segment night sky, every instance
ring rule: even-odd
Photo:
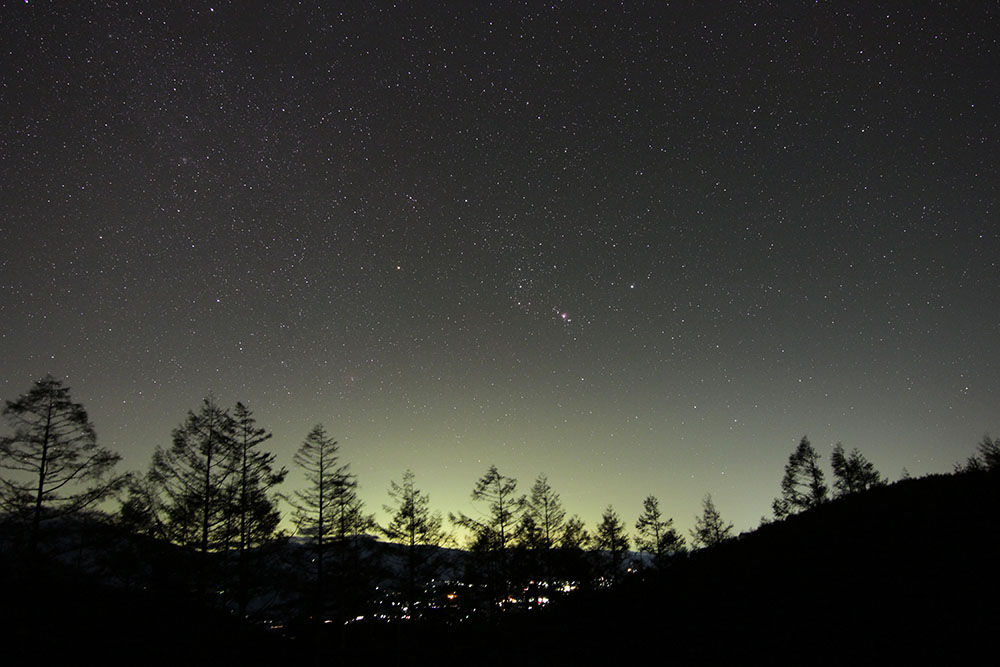
[[[323,422],[359,478],[362,497],[381,519],[389,483],[410,467],[436,510],[474,512],[468,494],[491,463],[527,489],[540,472],[590,529],[610,502],[631,529],[649,493],[686,534],[706,492],[737,530],[752,529],[769,510],[788,457],[803,434],[826,456],[836,441],[860,449],[888,478],[951,471],[985,433],[1000,434],[1000,5],[994,2],[566,2],[218,2],[10,2],[0,16],[0,398],[13,399],[48,372],[64,380],[95,422],[100,443],[123,454],[122,470],[146,470],[153,451],[210,391],[223,406],[245,401],[274,436],[269,445],[285,466],[314,423]],[[290,492],[302,477],[294,468],[283,489]]]

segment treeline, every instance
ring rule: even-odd
[[[120,456],[100,447],[86,413],[60,382],[49,375],[2,409],[7,428],[0,441],[0,501],[4,512],[6,548],[34,555],[45,550],[43,524],[92,511],[100,502],[117,496],[121,507],[105,520],[128,537],[107,548],[106,567],[127,585],[129,578],[181,588],[202,605],[227,607],[244,618],[263,596],[275,607],[294,608],[310,619],[347,619],[374,604],[378,584],[392,577],[399,614],[413,617],[431,603],[424,585],[447,569],[440,548],[448,543],[444,520],[408,470],[388,491],[388,523],[380,527],[357,494],[358,478],[340,458],[338,444],[319,424],[308,433],[292,460],[304,483],[291,495],[278,492],[290,473],[264,448],[271,435],[242,402],[226,410],[209,397],[173,431],[171,447],[157,447],[146,473],[115,473]],[[538,475],[527,493],[520,492],[518,482],[491,465],[470,493],[476,514],[451,513],[448,522],[468,535],[462,577],[465,609],[529,608],[540,605],[563,589],[614,584],[628,569],[665,570],[690,548],[654,495],[646,497],[632,533],[611,505],[591,532],[577,515],[569,515],[545,475]],[[830,457],[834,488],[828,488],[818,454],[804,436],[789,459],[772,509],[777,520],[813,508],[831,499],[865,491],[888,483],[856,448],[847,454],[839,443]],[[707,494],[689,536],[691,549],[710,547],[731,539],[733,530]],[[962,470],[1000,468],[1000,445],[986,436]],[[400,566],[387,572],[371,534],[392,541]],[[280,530],[282,500],[292,506],[296,548]]]

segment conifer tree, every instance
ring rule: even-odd
[[[547,580],[551,578],[554,563],[552,550],[558,545],[565,528],[565,513],[558,495],[552,488],[545,475],[541,474],[537,477],[525,502],[524,510],[517,531],[517,541],[521,555],[524,574],[529,580]]]
[[[395,504],[382,506],[391,516],[390,523],[382,529],[388,539],[405,546],[406,552],[406,583],[407,607],[411,606],[416,598],[416,587],[419,579],[432,578],[437,562],[433,551],[426,548],[439,546],[444,539],[441,514],[430,512],[428,495],[416,489],[414,472],[407,470],[403,476],[401,485],[392,480],[388,494]]]
[[[845,457],[843,446],[838,441],[831,455],[831,463],[834,475],[834,491],[836,497],[860,492],[886,483],[872,463],[865,458],[856,447]]]
[[[471,495],[474,503],[485,505],[485,509],[479,511],[482,518],[477,519],[461,513],[448,515],[453,523],[470,531],[473,546],[486,558],[489,578],[495,593],[504,593],[508,584],[508,552],[526,501],[525,497],[516,495],[517,480],[500,474],[495,465],[491,465],[486,474],[478,480]]]
[[[772,507],[776,518],[782,519],[792,513],[803,511],[819,505],[826,501],[828,490],[824,482],[824,475],[819,466],[820,457],[812,447],[807,437],[803,436],[796,450],[790,455],[781,484],[782,495],[773,502]]]
[[[344,472],[339,464],[337,441],[327,435],[323,424],[317,424],[308,434],[292,460],[305,474],[306,488],[294,491],[294,497],[288,501],[295,510],[293,518],[299,532],[310,540],[315,566],[315,612],[321,615],[325,604],[326,571],[325,562],[330,544],[335,534],[333,518],[333,497],[342,483]]]
[[[525,515],[531,517],[538,531],[538,546],[546,550],[555,546],[559,541],[563,532],[566,512],[562,507],[559,496],[552,488],[548,482],[546,475],[541,474],[535,481],[525,504]]]
[[[684,550],[684,538],[674,529],[672,518],[664,519],[660,509],[658,499],[651,495],[644,500],[643,511],[636,524],[636,547],[640,550],[650,554],[658,565],[662,565],[666,557],[673,553],[680,552]]]
[[[158,447],[154,453],[149,478],[157,498],[152,511],[163,511],[156,523],[164,530],[164,537],[178,544],[196,548],[203,556],[228,543],[228,527],[226,523],[231,516],[231,482],[234,472],[234,422],[228,412],[217,405],[213,397],[207,397],[198,412],[189,411],[187,419],[172,432],[172,445],[168,450]]]
[[[629,545],[629,539],[623,522],[610,504],[603,514],[593,539],[593,549],[598,552],[604,552],[607,556],[609,567],[607,572],[609,581],[614,583],[619,576]]]
[[[374,526],[374,518],[363,511],[363,504],[357,494],[357,481],[347,464],[340,464],[338,443],[327,435],[322,423],[311,430],[292,460],[304,472],[306,487],[296,491],[289,501],[295,511],[293,518],[300,534],[309,539],[315,565],[315,582],[313,588],[315,611],[317,618],[326,612],[327,595],[330,582],[336,578],[341,584],[341,603],[347,598],[343,586],[352,567],[359,564],[353,538],[366,532]],[[360,570],[354,567],[355,580],[360,580]]]
[[[584,550],[590,547],[592,538],[587,530],[583,521],[579,516],[574,515],[565,521],[561,536],[554,554],[552,577],[560,578],[568,582],[582,582],[591,580],[591,564]]]
[[[533,552],[539,552],[546,548],[546,541],[542,531],[536,522],[534,516],[526,512],[522,514],[519,522],[515,529],[515,540],[516,544],[520,549]]]
[[[0,478],[0,508],[28,524],[28,549],[35,552],[39,541],[42,521],[81,512],[123,487],[127,479],[127,475],[113,475],[112,470],[120,459],[119,455],[97,445],[96,434],[82,405],[72,401],[68,388],[50,374],[33,385],[29,392],[12,401],[6,401],[1,415],[10,432],[0,437],[0,467],[10,473]]]
[[[344,541],[354,537],[367,534],[377,527],[374,516],[365,512],[364,504],[358,494],[358,481],[356,476],[349,471],[349,464],[345,464],[342,468],[342,473],[331,497],[333,517],[334,537],[339,540]]]
[[[988,434],[983,436],[982,440],[977,444],[977,458],[982,462],[983,468],[989,471],[1000,469],[1000,441],[992,439]]]
[[[583,520],[578,515],[574,515],[566,521],[559,544],[560,549],[584,549],[588,547],[592,539],[585,527]]]
[[[977,445],[977,454],[969,457],[965,464],[956,464],[954,468],[956,473],[969,472],[979,472],[1000,470],[1000,439],[993,440],[987,433]]]
[[[287,472],[285,468],[276,469],[274,454],[260,449],[261,445],[273,436],[266,429],[258,427],[252,413],[244,404],[237,402],[233,415],[233,467],[231,495],[231,513],[235,519],[237,529],[238,575],[237,596],[241,617],[246,614],[252,575],[251,564],[251,550],[260,548],[274,540],[280,520],[277,494],[272,490],[285,479]]]
[[[216,404],[212,396],[205,398],[198,412],[189,411],[187,419],[172,432],[172,445],[168,450],[157,446],[146,481],[133,485],[126,507],[134,515],[146,514],[145,525],[159,536],[177,544],[194,549],[198,554],[195,572],[197,589],[202,596],[207,594],[214,562],[211,553],[227,549],[231,544],[233,530],[232,493],[234,473],[234,422],[230,414]]]
[[[703,500],[703,511],[701,516],[696,517],[695,525],[691,532],[692,540],[695,547],[709,547],[717,545],[729,538],[733,527],[732,523],[726,524],[722,519],[720,514],[716,508],[710,494],[706,494]]]

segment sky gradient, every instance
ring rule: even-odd
[[[268,444],[285,466],[313,425],[322,421],[359,478],[362,497],[379,516],[389,483],[410,467],[436,510],[469,512],[472,486],[492,463],[527,489],[544,472],[567,508],[593,525],[610,502],[632,528],[648,493],[686,534],[706,492],[740,531],[769,513],[788,456],[804,434],[825,457],[836,442],[859,448],[888,478],[950,471],[986,432],[1000,433],[1000,144],[1000,6],[991,2],[470,3],[446,0],[433,3],[26,2],[7,5],[0,20],[0,398],[13,399],[48,372],[64,380],[94,420],[100,443],[124,455],[123,469],[146,470],[153,451],[210,391],[223,406],[243,401],[275,436]],[[283,490],[292,491],[302,475],[292,468]]]

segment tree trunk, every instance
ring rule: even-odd
[[[29,553],[33,554],[36,552],[39,536],[42,504],[48,461],[48,449],[51,430],[52,412],[52,398],[50,395],[46,415],[46,423],[43,437],[42,454],[39,469],[38,482],[29,539]]]

